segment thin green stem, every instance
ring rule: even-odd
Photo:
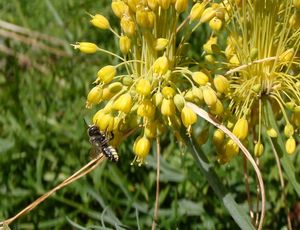
[[[156,197],[155,202],[154,215],[152,225],[152,230],[155,230],[157,225],[158,219],[159,201],[160,183],[160,148],[160,139],[158,136],[156,139],[157,152],[156,153],[157,161],[156,178]]]

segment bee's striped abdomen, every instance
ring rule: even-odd
[[[111,146],[107,146],[103,147],[103,154],[110,160],[114,162],[116,162],[120,159],[119,158],[117,151]]]

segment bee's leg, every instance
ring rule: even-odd
[[[114,138],[114,134],[112,130],[110,133],[110,136],[109,141],[113,140]]]
[[[104,132],[105,137],[109,136],[108,135],[107,127]]]

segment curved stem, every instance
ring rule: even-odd
[[[198,115],[221,130],[231,138],[239,147],[245,156],[249,161],[253,167],[255,171],[259,184],[261,195],[261,202],[262,200],[261,209],[262,209],[259,223],[258,230],[262,230],[265,215],[266,207],[266,200],[265,193],[264,184],[261,173],[255,161],[249,152],[244,146],[238,138],[229,130],[214,118],[211,116],[204,110],[200,108],[194,104],[189,102],[187,102],[187,106],[189,107]]]
[[[97,47],[97,50],[104,53],[111,55],[119,59],[124,62],[125,61],[127,61],[125,59],[120,56],[109,51],[101,48],[99,47]]]
[[[287,224],[288,230],[292,230],[291,220],[289,214],[289,207],[287,203],[286,195],[285,184],[282,169],[279,157],[275,147],[273,143],[270,139],[270,137],[269,136],[269,140],[273,151],[277,166],[281,189],[282,191],[281,196],[282,194],[281,199],[283,199],[284,204],[287,217]]]
[[[276,60],[278,58],[276,57],[267,57],[269,58],[259,59],[261,60],[256,60],[252,62],[239,66],[234,69],[230,70],[225,73],[225,75],[227,75],[237,72],[250,66],[254,64],[260,63],[268,61]]]
[[[254,222],[254,215],[252,202],[250,190],[249,183],[249,179],[247,163],[247,159],[244,155],[243,159],[244,165],[244,176],[246,192],[247,196],[247,200],[249,208],[249,211],[250,217],[252,221],[253,224]]]
[[[160,141],[159,137],[156,138],[157,154],[156,152],[157,162],[156,179],[156,198],[155,203],[154,214],[152,226],[152,230],[155,230],[158,220],[158,215],[159,203],[159,199],[160,183],[159,185],[160,177]]]
[[[0,227],[2,226],[11,224],[14,221],[20,217],[26,214],[32,210],[42,202],[45,200],[54,193],[69,184],[75,181],[81,177],[92,171],[94,169],[105,159],[105,158],[103,154],[99,156],[100,157],[94,159],[84,166],[71,176],[69,177],[54,188],[41,196],[14,216],[4,221],[0,222]]]

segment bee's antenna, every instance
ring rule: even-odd
[[[86,118],[83,118],[84,122],[88,128],[89,126],[90,128],[90,126],[86,120]]]

